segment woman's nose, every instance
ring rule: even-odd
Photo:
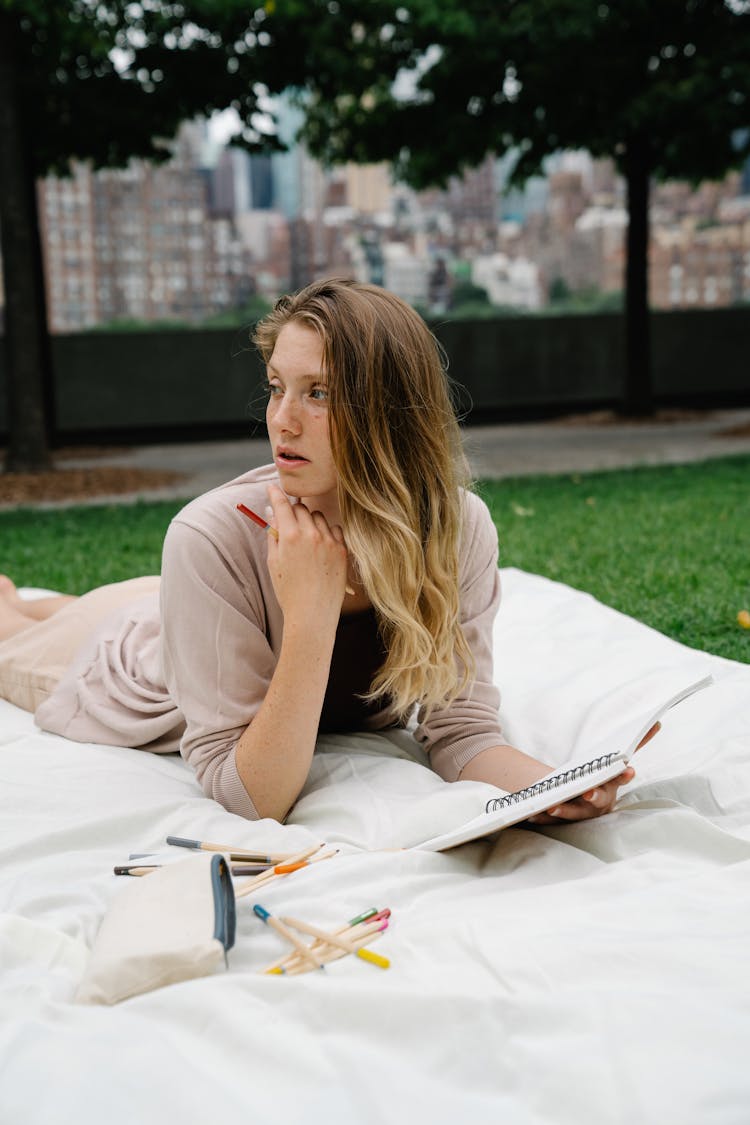
[[[300,410],[298,402],[290,392],[287,392],[282,395],[280,400],[276,400],[274,415],[274,419],[277,425],[284,429],[290,429],[296,431],[299,427]]]

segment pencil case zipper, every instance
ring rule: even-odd
[[[236,927],[236,912],[234,890],[231,876],[228,865],[222,854],[213,855],[210,867],[214,909],[214,939],[220,942],[226,952],[234,946]]]

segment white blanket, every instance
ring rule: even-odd
[[[329,738],[320,744],[306,788],[287,824],[245,822],[206,798],[181,760],[127,749],[75,744],[37,730],[26,713],[0,703],[0,1121],[5,1125],[135,1125],[284,1123],[505,1122],[515,1125],[748,1124],[750,1109],[750,667],[692,651],[568,587],[508,568],[496,631],[497,672],[508,739],[554,764],[568,758],[588,737],[597,700],[618,684],[641,678],[646,694],[666,671],[684,667],[686,681],[709,670],[717,682],[668,713],[658,736],[636,756],[637,777],[607,818],[562,828],[509,829],[494,838],[435,855],[402,847],[476,813],[492,790],[477,783],[446,785],[423,766],[408,734]],[[128,881],[111,873],[131,852],[164,851],[167,834],[292,853],[320,839],[340,849],[335,857],[279,880],[263,893],[238,900],[238,933],[227,971],[144,994],[113,1007],[81,1006],[71,1001],[107,905]],[[373,948],[392,960],[387,972],[349,956],[306,976],[276,977],[259,971],[286,951],[282,939],[253,915],[252,902],[330,928],[372,906],[391,908],[391,926]]]

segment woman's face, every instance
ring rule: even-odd
[[[330,444],[327,374],[324,369],[323,341],[313,328],[292,320],[281,329],[267,366],[268,400],[266,419],[276,467],[279,473],[281,486],[287,494],[308,500],[317,499],[313,507],[322,510],[327,506],[325,500],[335,501],[337,476]]]

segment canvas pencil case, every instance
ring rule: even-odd
[[[135,879],[120,891],[106,913],[96,937],[85,972],[74,999],[80,1003],[113,1004],[132,996],[171,984],[211,973],[234,944],[236,923],[234,890],[228,864],[221,854],[195,856],[163,867],[150,874]]]

